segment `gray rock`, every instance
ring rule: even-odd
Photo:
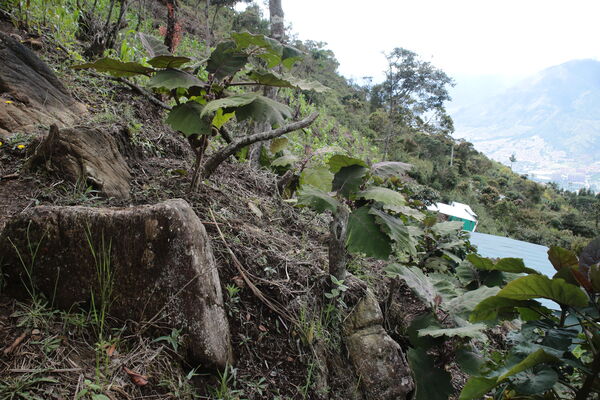
[[[131,175],[127,165],[117,146],[116,142],[110,133],[96,129],[83,126],[60,130],[53,124],[49,133],[42,141],[28,162],[28,169],[42,169],[60,174],[65,179],[75,184],[83,182],[86,186],[89,185],[100,191],[103,196],[129,200]]]
[[[361,387],[367,400],[398,400],[407,399],[414,388],[414,384],[408,364],[401,348],[387,333],[382,326],[383,316],[377,300],[371,291],[367,290],[365,297],[359,302],[348,317],[344,325],[345,339],[349,357],[359,378]]]
[[[121,209],[41,206],[28,210],[7,223],[0,236],[0,251],[4,272],[8,279],[7,293],[18,298],[27,298],[32,290],[42,293],[57,307],[68,310],[77,305],[89,306],[92,292],[96,302],[100,301],[100,288],[96,265],[100,257],[109,256],[113,283],[109,314],[115,318],[143,323],[149,321],[159,325],[183,330],[186,359],[193,364],[221,367],[232,361],[229,327],[225,312],[218,273],[209,238],[201,222],[187,202],[177,199],[153,205]],[[30,268],[33,282],[30,282],[12,242],[23,258],[24,264]],[[29,249],[30,245],[34,247],[40,246],[33,261]],[[92,255],[92,246],[97,258]]]
[[[29,130],[39,124],[49,125],[53,123],[64,125],[72,125],[86,110],[84,105],[74,100],[50,68],[31,51],[12,37],[0,31],[0,101],[0,125],[0,137],[8,135],[17,131]]]

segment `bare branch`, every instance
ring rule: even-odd
[[[135,91],[142,95],[148,99],[153,103],[158,106],[167,110],[171,110],[172,107],[154,97],[151,93],[146,90],[122,77],[115,77],[107,75],[102,75],[91,72],[88,72],[91,76],[108,79],[122,83],[128,86]]]
[[[237,138],[228,145],[217,151],[209,157],[203,167],[202,176],[206,178],[210,177],[215,170],[222,162],[242,148],[251,144],[261,141],[269,140],[283,135],[292,131],[304,128],[311,124],[318,116],[318,113],[312,113],[309,117],[274,130],[265,131]]]

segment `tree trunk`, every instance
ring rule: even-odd
[[[176,41],[175,37],[176,33],[176,11],[177,5],[176,0],[167,0],[167,6],[168,10],[167,15],[167,24],[165,37],[164,42],[170,52],[174,51],[176,45]]]
[[[283,42],[285,38],[284,18],[284,14],[281,3],[281,0],[269,0],[270,22],[270,28],[271,30],[270,37],[279,41]]]
[[[346,267],[347,257],[346,244],[347,222],[349,214],[347,209],[341,204],[333,214],[333,219],[330,225],[329,252],[329,274],[334,276],[337,280],[344,280],[346,273]]]
[[[205,0],[205,7],[204,11],[205,23],[205,40],[207,47],[211,47],[212,45],[212,33],[210,21],[210,0]]]
[[[270,37],[282,43],[285,39],[284,14],[283,9],[281,4],[281,0],[269,0],[270,24]],[[262,148],[266,144],[261,142],[251,147],[249,153],[249,160],[253,166],[258,167]],[[264,95],[271,99],[275,99],[278,90],[274,87],[264,87]],[[269,129],[268,124],[258,124],[257,129],[259,131],[264,131]]]

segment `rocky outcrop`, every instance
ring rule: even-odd
[[[366,294],[349,315],[344,324],[345,341],[349,356],[357,374],[364,394],[367,400],[399,400],[406,399],[413,390],[414,385],[408,364],[401,348],[386,332],[383,327],[383,315],[377,300],[371,291],[367,290]]]
[[[28,162],[28,169],[42,169],[52,172],[59,173],[61,177],[75,184],[80,183],[91,186],[99,191],[103,196],[124,199],[130,198],[130,186],[131,176],[127,165],[119,150],[115,140],[110,133],[89,127],[80,126],[70,129],[59,130],[54,124],[49,133],[42,141]]]
[[[39,124],[48,125],[55,123],[63,125],[72,125],[80,115],[86,112],[85,106],[74,100],[50,68],[31,51],[9,35],[0,31],[0,138],[16,131],[29,130]]]
[[[149,321],[155,326],[181,329],[188,362],[196,365],[224,367],[232,358],[228,323],[224,309],[219,277],[209,238],[201,222],[187,202],[177,199],[154,205],[122,209],[42,206],[27,210],[8,223],[0,235],[0,262],[10,283],[6,289],[9,295],[19,298],[27,298],[33,290],[43,294],[56,306],[67,310],[77,305],[88,306],[93,294],[96,304],[102,300],[110,302],[109,314],[119,319],[136,321],[143,326]],[[101,265],[107,266],[112,287],[110,299],[102,299],[100,280],[97,271]]]

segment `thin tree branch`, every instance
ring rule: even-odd
[[[120,77],[115,77],[107,75],[103,75],[97,74],[93,72],[88,72],[91,76],[99,78],[104,78],[119,82],[125,84],[138,93],[142,95],[148,99],[153,103],[158,106],[167,110],[171,110],[172,107],[156,98],[149,92],[137,85],[131,82],[124,78]]]
[[[309,117],[274,130],[265,131],[241,137],[236,139],[210,156],[206,161],[203,168],[202,175],[205,179],[211,176],[211,175],[222,162],[242,148],[251,144],[261,141],[269,140],[275,138],[292,131],[304,128],[309,125],[318,117],[318,113],[312,113]]]

